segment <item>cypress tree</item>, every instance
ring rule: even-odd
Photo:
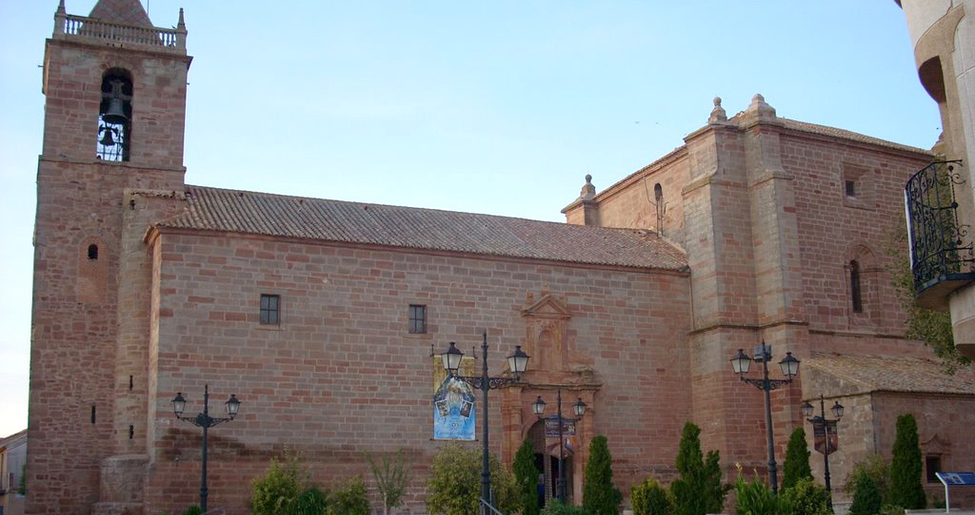
[[[722,508],[726,489],[721,483],[720,457],[717,451],[709,451],[706,462],[699,441],[700,430],[695,424],[688,422],[684,427],[675,464],[680,476],[671,485],[671,491],[674,496],[675,515],[703,515],[707,513],[719,513]]]
[[[890,503],[906,509],[924,509],[926,505],[926,498],[921,483],[922,465],[916,420],[912,414],[902,414],[897,420],[895,441],[893,448],[893,458],[891,466],[891,474]]]
[[[782,485],[783,489],[792,487],[797,483],[804,478],[812,478],[811,470],[809,462],[809,458],[811,454],[807,446],[805,433],[802,427],[797,427],[793,432],[788,443],[786,456],[783,468],[784,474]]]
[[[595,436],[590,444],[589,457],[585,470],[585,479],[583,491],[583,508],[591,515],[618,515],[619,511],[618,507],[622,500],[622,493],[613,485],[612,459],[606,437],[602,435]]]
[[[855,487],[853,501],[850,507],[849,515],[875,515],[879,513],[882,506],[882,498],[879,486],[873,478],[869,475],[863,475],[857,479]]]
[[[537,485],[540,472],[537,468],[535,462],[534,446],[529,439],[525,439],[517,451],[513,465],[518,499],[521,506],[521,515],[538,515],[540,511],[538,499]]]

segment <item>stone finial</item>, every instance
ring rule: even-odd
[[[594,187],[591,182],[592,177],[590,173],[585,176],[586,184],[582,187],[579,199],[584,200],[590,200],[594,199],[596,192]]]
[[[776,117],[776,113],[775,109],[765,102],[764,97],[757,92],[752,99],[751,105],[745,110],[746,115],[755,117],[759,120],[774,120]]]
[[[710,114],[708,121],[709,124],[721,123],[727,121],[726,111],[722,108],[721,103],[721,98],[716,96],[713,100],[714,106]]]
[[[66,14],[65,0],[60,0],[59,5],[57,10],[57,14]]]
[[[185,10],[181,7],[179,10],[179,16],[178,20],[177,29],[185,30],[184,11]]]

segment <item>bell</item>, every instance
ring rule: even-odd
[[[109,123],[116,124],[123,124],[128,120],[124,112],[124,108],[122,98],[114,97],[109,100],[108,108],[102,115],[103,120]]]
[[[113,137],[114,130],[104,126],[101,130],[105,133],[99,143],[103,146],[106,147],[114,146],[116,143]]]

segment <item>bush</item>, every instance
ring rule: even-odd
[[[856,463],[853,469],[848,475],[843,488],[846,493],[851,497],[855,496],[859,482],[866,478],[873,482],[879,491],[882,500],[886,500],[889,480],[889,466],[882,456],[876,455],[871,455],[861,461]]]
[[[576,506],[563,504],[558,498],[552,498],[540,512],[540,515],[592,515],[582,506]]]
[[[516,454],[513,467],[520,511],[522,515],[539,515],[538,482],[538,477],[540,473],[535,464],[534,446],[530,440],[526,438],[519,448]]]
[[[327,515],[370,515],[370,508],[365,484],[360,476],[353,476],[344,483],[334,490],[328,500]]]
[[[746,482],[740,474],[735,486],[736,498],[736,514],[741,515],[789,515],[790,509],[784,496],[778,498],[769,486],[756,477],[750,482]]]
[[[879,513],[883,503],[882,493],[880,488],[874,479],[869,475],[863,475],[856,480],[852,503],[849,512],[850,515],[875,515]]]
[[[183,515],[201,515],[203,514],[202,509],[198,506],[194,505],[185,510],[182,514]]]
[[[672,515],[674,510],[673,503],[669,492],[654,479],[648,478],[643,483],[632,488],[631,493],[631,502],[634,515]]]
[[[299,458],[295,455],[286,453],[283,464],[275,459],[271,459],[271,465],[265,474],[254,479],[251,484],[252,491],[250,501],[252,515],[324,515],[327,502],[327,494],[308,482],[308,475],[301,465]]]
[[[468,448],[452,442],[446,445],[434,456],[431,466],[431,473],[428,483],[427,507],[431,515],[477,515],[479,511],[482,458],[480,449]],[[501,466],[492,455],[490,461],[494,499],[494,506],[503,513],[516,512],[518,507],[514,480],[509,472]]]
[[[903,414],[897,418],[895,442],[893,448],[893,458],[890,470],[890,484],[889,503],[907,509],[924,509],[926,505],[926,497],[921,484],[922,467],[921,454],[918,441],[917,425],[914,416],[910,414]]]
[[[721,482],[720,456],[717,451],[709,451],[705,460],[702,453],[699,438],[700,430],[695,424],[688,422],[684,427],[676,461],[676,467],[681,476],[670,485],[674,500],[674,511],[676,515],[704,515],[708,513],[721,513],[727,489]]]
[[[783,477],[782,488],[785,489],[793,486],[802,479],[807,478],[811,479],[812,475],[809,462],[810,454],[806,441],[806,436],[802,427],[797,427],[793,432],[789,440],[787,448],[786,456],[783,467],[784,476]]]
[[[607,438],[602,435],[596,435],[591,442],[588,461],[586,465],[583,492],[583,506],[590,515],[619,515],[619,505],[622,500],[622,494],[613,484],[612,458],[608,446]]]
[[[785,504],[790,507],[792,515],[828,515],[831,513],[829,509],[829,492],[822,486],[815,484],[812,478],[807,477],[799,480],[792,486],[783,490],[782,494]]]
[[[391,456],[383,456],[378,464],[370,454],[366,452],[366,458],[372,471],[383,506],[384,515],[389,515],[391,510],[402,504],[402,499],[411,481],[410,470],[411,464],[405,459],[403,450],[401,449]]]

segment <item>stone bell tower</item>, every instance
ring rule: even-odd
[[[146,444],[148,405],[153,402],[149,380],[149,305],[151,301],[151,260],[141,240],[149,223],[176,211],[184,189],[183,147],[187,74],[191,59],[185,52],[186,31],[181,10],[176,30],[154,27],[139,0],[99,0],[88,17],[69,15],[62,0],[56,11],[53,35],[46,43],[43,79],[45,102],[43,149],[38,164],[27,479],[27,514],[75,514],[141,512],[142,486],[147,469]]]

